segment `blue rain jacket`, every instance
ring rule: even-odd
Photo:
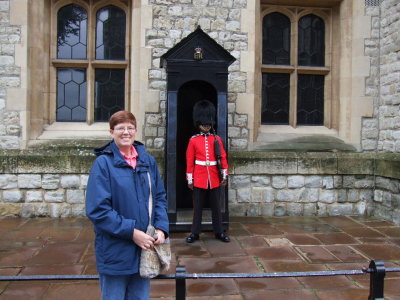
[[[134,228],[146,232],[149,221],[148,201],[149,197],[149,185],[147,172],[150,172],[153,202],[152,215],[152,223],[156,229],[160,229],[169,235],[169,225],[167,213],[167,203],[165,190],[158,169],[155,159],[147,153],[143,144],[135,141],[133,145],[138,153],[137,164],[135,170],[125,161],[113,140],[105,146],[95,150],[96,158],[91,169],[86,190],[86,215],[94,223],[96,261],[98,272],[102,274],[115,275],[125,275],[138,273],[141,249],[132,240]]]

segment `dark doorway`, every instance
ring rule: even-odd
[[[178,91],[177,122],[178,133],[177,136],[177,148],[176,189],[176,203],[177,209],[186,210],[192,210],[193,206],[192,199],[192,192],[188,189],[186,179],[186,150],[189,140],[194,134],[198,133],[198,131],[193,124],[192,112],[194,104],[198,101],[204,99],[210,100],[217,108],[217,93],[214,87],[210,84],[204,81],[199,81],[191,81],[182,85]]]

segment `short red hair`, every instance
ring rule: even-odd
[[[115,113],[110,117],[109,122],[110,129],[114,129],[115,126],[121,123],[129,122],[130,123],[136,127],[136,119],[134,115],[131,112],[127,111],[119,111]]]

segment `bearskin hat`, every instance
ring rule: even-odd
[[[196,102],[193,109],[193,119],[194,125],[196,128],[200,125],[209,125],[214,126],[215,124],[215,118],[216,112],[214,104],[211,101],[207,100],[201,100],[197,102]]]

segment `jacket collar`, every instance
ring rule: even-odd
[[[105,155],[112,155],[114,158],[114,165],[118,167],[125,167],[130,165],[125,161],[125,160],[119,150],[114,141],[113,140],[111,141],[105,145],[99,148],[94,149],[94,152],[96,156]],[[145,147],[141,142],[135,141],[134,141],[133,145],[135,148],[138,154],[137,161],[137,168],[143,167],[147,167],[148,163],[144,160],[143,159],[145,155]]]

